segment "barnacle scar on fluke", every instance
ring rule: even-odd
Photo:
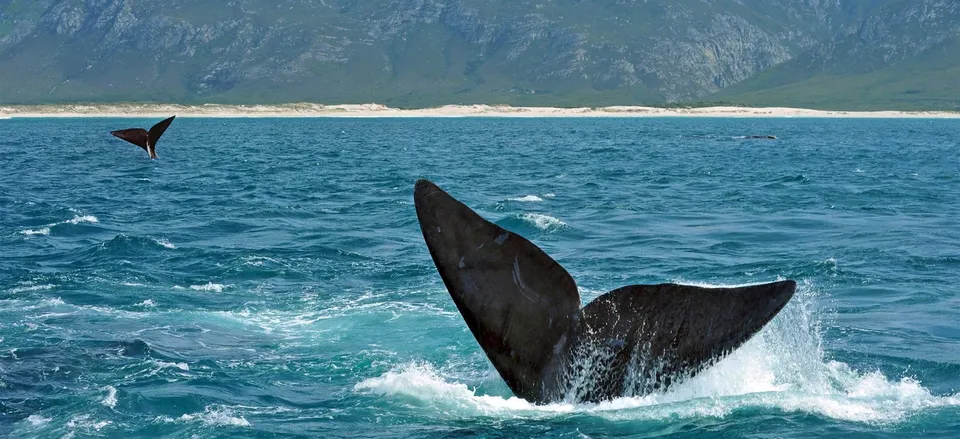
[[[156,159],[157,157],[155,150],[156,143],[167,128],[172,122],[176,116],[172,116],[157,123],[148,131],[142,128],[134,128],[111,131],[111,134],[119,138],[134,144],[142,148],[149,153],[151,159]]]
[[[429,181],[420,180],[415,184],[414,198],[421,229],[432,258],[447,289],[475,338],[510,389],[518,396],[538,404],[566,400],[593,402],[629,395],[640,395],[662,390],[684,377],[692,376],[746,342],[783,308],[795,293],[796,283],[791,280],[744,287],[712,288],[673,284],[625,286],[602,295],[581,309],[577,284],[564,268],[527,239],[491,223]]]

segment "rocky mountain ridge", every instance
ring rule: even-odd
[[[517,105],[597,105],[662,103],[709,100],[718,95],[727,101],[824,75],[868,75],[932,51],[957,35],[960,24],[959,4],[946,0],[551,0],[530,1],[470,0],[289,0],[274,2],[251,0],[0,0],[0,103],[147,101],[194,103],[380,102],[396,106],[417,106],[456,103],[501,103]]]

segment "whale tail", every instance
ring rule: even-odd
[[[155,150],[156,143],[172,122],[176,116],[172,116],[157,123],[148,131],[142,128],[135,128],[111,131],[111,134],[138,146],[142,148],[149,153],[151,159],[156,159],[157,157]]]
[[[598,401],[633,393],[646,393],[669,386],[675,376],[690,376],[744,343],[772,319],[791,298],[797,285],[792,281],[732,288],[708,288],[671,284],[626,286],[604,294],[582,309],[576,282],[563,267],[530,241],[486,220],[428,180],[418,180],[414,191],[415,207],[427,247],[446,288],[475,338],[508,386],[519,397],[539,403],[569,398],[586,401]],[[591,355],[599,361],[580,361]]]

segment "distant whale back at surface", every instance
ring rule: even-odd
[[[710,288],[673,284],[625,286],[602,295],[582,309],[576,283],[563,267],[527,239],[491,223],[429,181],[419,179],[414,190],[415,205],[422,232],[432,258],[447,289],[470,330],[505,382],[517,396],[539,404],[563,400],[600,401],[627,395],[641,395],[664,389],[680,377],[693,375],[747,341],[783,308],[797,288],[793,280],[744,287]]]
[[[151,159],[156,159],[157,157],[155,150],[156,143],[168,127],[172,122],[176,116],[172,116],[157,123],[148,131],[142,128],[135,128],[111,131],[111,134],[117,137],[139,146],[149,153]]]

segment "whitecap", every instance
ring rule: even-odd
[[[37,229],[32,229],[22,230],[18,233],[28,236],[39,235],[49,235],[51,232],[51,227],[57,226],[63,224],[73,224],[75,225],[81,223],[98,223],[99,221],[94,215],[81,215],[77,214],[72,219],[60,222],[48,224],[41,228]],[[72,209],[72,211],[77,212],[76,210]]]
[[[117,394],[117,389],[112,386],[107,385],[100,390],[104,390],[109,393],[101,400],[101,404],[108,407],[113,408],[116,406],[117,400],[116,396]]]
[[[42,284],[40,285],[31,285],[16,287],[9,290],[8,289],[8,293],[20,293],[33,291],[48,290],[52,289],[57,286],[53,284]]]
[[[151,299],[147,299],[143,301],[135,305],[138,305],[136,306],[150,307],[154,307],[156,306],[155,302]]]
[[[567,224],[559,219],[548,215],[536,213],[525,213],[520,215],[521,219],[533,225],[539,229],[544,231],[565,226]]]
[[[244,264],[252,266],[263,266],[267,262],[278,265],[282,265],[279,261],[273,258],[264,256],[255,256],[247,256],[243,258]]]
[[[201,285],[191,285],[190,289],[197,291],[210,291],[219,293],[222,292],[226,285],[216,283],[208,282],[207,284]]]
[[[189,371],[190,369],[188,364],[184,362],[176,362],[178,363],[170,362],[165,362],[157,360],[153,360],[153,364],[160,367],[160,369],[169,368],[175,368],[184,371]]]
[[[556,194],[554,193],[548,193],[544,194],[544,197],[551,198],[555,198],[556,196]]]
[[[206,407],[203,413],[184,414],[175,419],[167,416],[163,416],[156,418],[158,421],[166,423],[189,422],[199,421],[208,426],[225,426],[248,427],[252,424],[242,416],[238,416],[229,409],[223,408]]]
[[[66,425],[69,429],[80,429],[100,431],[103,428],[112,424],[112,421],[94,421],[90,420],[90,415],[86,414],[73,417]]]
[[[544,201],[543,199],[538,196],[534,195],[526,195],[526,196],[515,198],[509,198],[508,201],[523,202],[540,202]]]
[[[65,223],[77,224],[82,223],[99,223],[97,217],[90,215],[75,215],[72,219],[64,222]]]
[[[165,248],[170,249],[176,249],[177,247],[173,244],[168,241],[168,240],[164,239],[160,238],[162,239],[153,239],[154,242],[159,245]]]
[[[46,418],[40,415],[34,414],[28,417],[27,420],[32,426],[36,427],[41,426],[50,422],[52,418]]]

